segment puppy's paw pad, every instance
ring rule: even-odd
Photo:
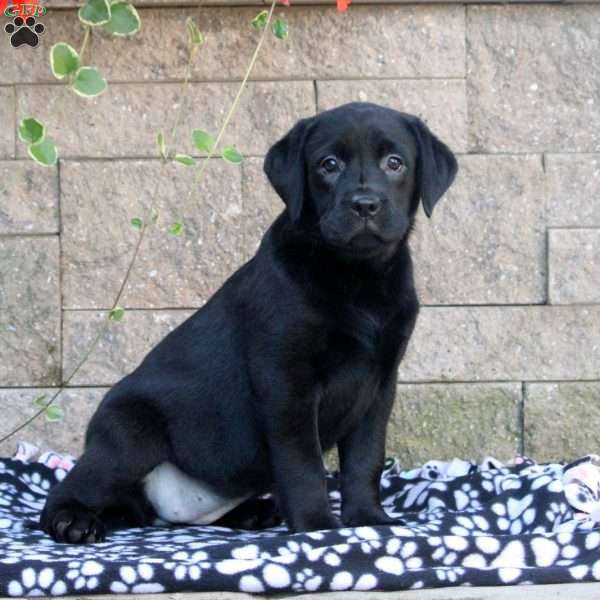
[[[91,511],[82,507],[75,508],[65,508],[58,510],[51,520],[48,532],[55,541],[63,543],[81,544],[102,542],[105,537],[105,527],[101,520]]]

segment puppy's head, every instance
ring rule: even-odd
[[[386,251],[406,238],[420,200],[427,215],[431,216],[434,206],[452,183],[458,169],[454,154],[416,117],[369,103],[351,103],[298,122],[290,132],[270,149],[265,160],[264,169],[271,183],[285,203],[292,222],[312,226],[325,242],[345,253],[369,256]]]

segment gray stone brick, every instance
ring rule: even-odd
[[[45,237],[0,237],[0,381],[3,386],[53,385],[58,383],[60,376],[60,305],[59,282],[59,245],[57,236]]]
[[[549,229],[549,291],[550,301],[554,304],[600,303],[600,229]]]
[[[59,422],[48,422],[44,414],[38,417],[28,426],[0,445],[0,456],[10,456],[15,452],[17,441],[26,441],[35,444],[41,452],[51,450],[78,456],[83,448],[85,431],[89,420],[106,391],[106,388],[69,388],[61,391],[54,404],[64,410],[64,419]],[[22,389],[0,389],[0,403],[3,413],[3,419],[0,431],[0,437],[15,429],[38,411],[33,402],[36,397],[45,394],[48,401],[57,390],[50,388]]]
[[[548,226],[600,227],[600,154],[550,154],[545,156],[547,212],[546,218]]]
[[[156,206],[160,213],[159,224],[148,229],[120,304],[127,307],[199,307],[243,261],[244,248],[243,237],[244,218],[241,200],[241,172],[239,167],[214,158],[206,169],[202,184],[195,184],[195,171],[177,164],[163,165],[156,160],[136,161],[108,161],[64,162],[61,170],[63,231],[62,240],[63,302],[68,308],[109,308],[113,304],[132,256],[138,235],[129,224],[132,217],[147,219],[152,206]],[[169,226],[175,221],[184,222],[184,231],[179,237],[168,233]]]
[[[590,382],[533,383],[526,384],[525,415],[525,453],[539,461],[569,461],[590,453],[597,453],[598,447],[597,425],[600,421],[600,381]]]
[[[511,460],[519,449],[520,425],[521,383],[488,383],[456,384],[400,384],[397,389],[396,401],[388,428],[387,455],[399,456],[403,468],[411,468],[432,459],[449,460],[455,457],[480,460],[486,456],[493,456],[501,460]]]
[[[96,311],[65,311],[63,329],[63,371],[64,379],[69,377],[83,357],[89,350],[94,339],[102,331],[102,336],[89,358],[69,383],[75,386],[79,385],[110,386],[134,370],[150,350],[166,335],[194,312],[187,310],[137,311],[127,311],[122,321],[118,322],[109,321],[106,312]]]
[[[421,79],[402,79],[400,80],[387,80],[317,81],[318,110],[326,110],[345,103],[356,101],[382,104],[403,112],[415,114],[423,119],[437,136],[442,139],[456,152],[465,152],[467,148],[466,105],[465,80]]]
[[[285,13],[291,33],[284,42],[268,36],[255,65],[252,77],[258,79],[314,79],[374,77],[465,77],[465,38],[464,9],[459,6],[386,6],[384,10],[355,5],[352,10],[340,16],[334,8],[299,6]],[[110,80],[155,80],[169,78],[183,79],[188,60],[186,18],[192,14],[205,36],[205,42],[194,62],[192,76],[196,80],[242,79],[257,42],[259,34],[249,27],[250,22],[260,9],[256,7],[220,7],[222,8],[149,10],[140,11],[143,23],[141,32],[135,38],[119,40],[101,35],[95,39],[96,63]],[[330,40],[332,43],[315,43],[315,40]]]
[[[15,95],[14,88],[10,87],[0,87],[0,124],[3,124],[0,128],[0,158],[13,158],[15,154]]]
[[[171,131],[177,106],[184,100],[178,137],[176,143],[167,138],[167,143],[178,152],[192,153],[191,130],[197,127],[216,134],[233,100],[239,84],[231,82],[190,84],[186,99],[182,99],[182,85],[173,83],[155,84],[111,84],[103,95],[92,99],[85,99],[69,93],[65,95],[62,86],[19,86],[17,94],[18,114],[33,114],[47,125],[48,131],[57,144],[62,157],[158,157],[156,137],[159,130]],[[315,113],[314,92],[312,82],[293,81],[289,82],[257,82],[249,83],[224,139],[224,144],[234,144],[245,154],[265,154],[271,144],[291,127],[298,119]],[[18,146],[19,156],[25,156],[26,148]],[[55,101],[56,95],[61,95],[60,101]],[[76,123],[72,115],[77,115]]]
[[[400,365],[399,380],[410,382],[430,381],[552,381],[586,379],[598,379],[600,360],[600,306],[584,306],[426,307],[422,309],[404,361]]]
[[[411,240],[418,291],[424,304],[457,304],[540,303],[545,300],[546,274],[543,175],[539,156],[463,156],[459,158],[460,168],[456,182],[436,207],[430,220],[419,210],[416,229]]]
[[[0,233],[58,233],[59,228],[58,217],[58,185],[56,168],[43,168],[29,160],[25,161],[0,161]]]
[[[257,249],[262,237],[275,218],[285,209],[285,205],[271,186],[263,170],[263,158],[249,158],[242,164],[242,193],[243,211],[245,219],[245,257],[249,258],[253,256]]]
[[[534,151],[557,152],[594,152],[600,150],[600,89],[594,75],[600,50],[600,39],[597,34],[597,23],[600,16],[600,6],[588,5],[554,6],[547,5],[509,6],[470,6],[467,10],[467,36],[468,58],[467,90],[470,113],[470,142],[472,151],[499,152],[527,152]]]

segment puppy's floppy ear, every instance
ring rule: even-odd
[[[407,121],[416,141],[418,154],[417,161],[417,192],[421,199],[426,216],[431,217],[434,206],[452,184],[458,170],[456,158],[450,149],[430,131],[428,127],[419,119],[411,116]]]
[[[301,119],[287,134],[270,148],[264,162],[264,170],[271,184],[287,206],[290,218],[294,222],[299,220],[302,210],[306,193],[304,147],[312,119]]]

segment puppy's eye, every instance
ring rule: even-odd
[[[392,155],[387,158],[386,166],[389,170],[396,171],[400,171],[404,166],[404,162],[401,157],[396,155]]]
[[[320,165],[326,172],[331,173],[337,171],[340,167],[338,162],[335,158],[330,156],[322,160]]]

